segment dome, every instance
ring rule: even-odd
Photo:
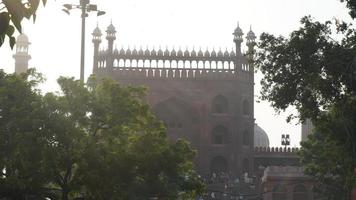
[[[254,126],[254,147],[269,147],[269,139],[267,133],[260,127],[256,124]]]
[[[247,34],[247,35],[246,39],[252,41],[254,41],[256,38],[256,36],[252,30],[250,28],[250,30]]]
[[[98,28],[100,27],[96,27],[93,31],[92,35],[95,36],[101,36],[102,34],[100,29]]]
[[[16,43],[19,44],[26,45],[30,44],[29,41],[28,36],[25,34],[24,33],[20,34],[17,38]]]
[[[110,33],[116,33],[115,27],[114,27],[112,23],[107,27],[107,31],[105,32]]]
[[[236,29],[235,28],[233,35],[238,36],[242,36],[243,35],[243,31],[242,30],[239,26],[239,23]]]

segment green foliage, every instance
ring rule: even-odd
[[[349,9],[349,13],[350,15],[353,19],[356,18],[356,1],[354,0],[339,0],[342,2],[346,2],[346,4]]]
[[[311,119],[315,127],[313,135],[302,146],[301,155],[303,164],[306,168],[306,173],[314,177],[322,187],[322,193],[333,199],[349,199],[350,189],[356,186],[356,135],[355,131],[356,125],[355,105],[356,93],[356,30],[352,28],[352,25],[338,20],[323,23],[315,21],[309,16],[301,19],[302,27],[291,33],[289,37],[275,36],[265,33],[261,34],[258,51],[255,60],[255,64],[265,76],[261,82],[262,87],[261,98],[270,101],[273,107],[278,111],[284,110],[290,106],[295,107],[298,111],[298,116],[288,116],[287,121],[297,117],[302,121],[306,119]],[[346,1],[352,17],[355,18],[355,1]]]
[[[0,159],[0,169],[6,169],[6,173],[0,179],[1,188],[0,193],[10,199],[23,199],[36,195],[36,199],[45,196],[65,200],[72,199],[82,194],[88,199],[147,199],[151,197],[158,197],[162,199],[176,199],[183,195],[192,198],[199,194],[203,191],[203,184],[193,169],[192,160],[195,154],[186,142],[179,140],[175,142],[168,141],[162,123],[155,118],[145,100],[145,88],[137,87],[124,87],[112,81],[106,80],[92,86],[89,90],[82,83],[71,78],[59,78],[58,82],[61,88],[61,94],[48,93],[43,97],[33,88],[40,76],[32,76],[31,81],[27,81],[27,75],[19,76],[3,74],[4,78],[0,80],[5,83],[0,89],[1,117],[6,119],[0,124],[1,132],[0,145],[2,155]],[[12,136],[13,143],[9,143],[8,136]],[[14,195],[22,196],[10,196],[12,190]],[[6,97],[11,96],[15,101]]]
[[[341,41],[335,41],[332,37],[331,22],[322,23],[318,22],[313,22],[310,17],[304,17],[301,21],[303,27],[291,34],[290,38],[278,37],[265,33],[261,35],[259,46],[260,50],[257,56],[256,65],[262,72],[265,75],[261,82],[262,86],[262,99],[270,101],[273,107],[284,111],[288,106],[295,106],[298,110],[302,119],[308,118],[315,119],[320,113],[320,111],[343,98],[350,93],[354,94],[356,90],[356,69],[354,61],[354,57],[356,50],[354,46],[356,39],[356,31],[351,29],[338,32],[343,37]]]
[[[48,191],[43,187],[48,180],[44,173],[45,170],[41,164],[43,156],[42,152],[42,148],[45,143],[44,136],[45,133],[43,129],[45,124],[43,117],[45,114],[41,108],[42,100],[37,91],[33,89],[39,79],[34,79],[30,82],[26,81],[27,78],[33,77],[35,71],[19,76],[6,74],[0,70],[0,162],[0,169],[7,169],[1,170],[0,179],[0,198],[7,197],[11,199],[22,199],[26,196],[31,196],[37,199],[43,199],[42,194]]]
[[[356,139],[356,124],[353,119],[356,119],[356,97],[351,97],[346,100],[336,104],[327,111],[322,112],[319,118],[314,121],[315,128],[312,135],[309,136],[308,140],[302,143],[303,148],[301,149],[300,154],[307,173],[312,175],[323,184],[322,193],[326,194],[334,199],[347,199],[353,186],[356,186],[356,172],[354,156],[355,156],[355,152],[354,148]]]
[[[21,27],[21,23],[24,18],[31,19],[29,18],[33,17],[34,22],[36,18],[36,12],[41,0],[30,0],[25,1],[19,0],[1,0],[0,3],[0,47],[4,42],[6,37],[10,38],[9,39],[9,44],[12,49],[15,43],[15,39],[13,36],[15,28],[21,33],[22,29]],[[48,0],[42,0],[44,6]]]

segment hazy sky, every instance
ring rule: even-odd
[[[86,37],[86,64],[85,71],[86,77],[92,72],[92,65],[93,49],[91,41],[91,33],[98,22],[103,32],[109,24],[111,19],[118,32],[116,43],[117,47],[157,47],[180,47],[211,49],[227,48],[230,50],[234,46],[232,34],[239,20],[240,26],[246,34],[250,25],[258,36],[262,31],[280,35],[287,35],[292,31],[298,28],[300,18],[306,15],[310,15],[318,20],[329,20],[333,18],[348,19],[347,11],[344,5],[337,0],[99,0],[91,0],[91,3],[98,4],[98,8],[106,11],[106,15],[98,17],[93,13],[87,18]],[[40,87],[45,91],[59,90],[55,80],[60,76],[74,76],[79,78],[80,49],[80,17],[79,10],[73,10],[70,16],[61,11],[63,3],[79,3],[79,0],[50,0],[45,8],[40,7],[36,24],[29,21],[24,22],[24,31],[29,36],[31,44],[30,49],[31,58],[29,66],[34,67],[45,75],[47,82]],[[277,116],[267,101],[261,103],[255,103],[255,114],[256,122],[269,134],[271,146],[280,145],[281,134],[286,133],[291,135],[291,146],[298,146],[300,139],[300,125],[288,124],[284,121],[287,114]],[[9,73],[14,71],[14,62],[12,56],[13,52],[6,45],[0,48],[0,67]],[[256,80],[255,95],[259,94],[259,81],[262,75],[256,74]],[[105,38],[101,46],[106,46]]]

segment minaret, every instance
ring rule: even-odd
[[[98,24],[97,26],[94,30],[92,34],[93,38],[92,39],[93,45],[94,43],[94,51],[93,68],[93,74],[95,73],[98,67],[98,60],[99,50],[99,46],[101,42],[101,38],[102,34],[100,28],[99,30]]]
[[[30,43],[27,36],[24,34],[22,34],[18,36],[16,42],[16,52],[13,56],[13,57],[15,60],[15,73],[18,74],[26,72],[28,68],[28,62],[31,58],[31,57],[28,53],[28,51]]]
[[[113,45],[114,41],[116,38],[115,34],[116,32],[115,28],[112,23],[108,26],[108,27],[106,31],[107,34],[106,39],[108,40],[108,44],[107,57],[106,66],[110,69],[114,68],[113,67]]]
[[[247,34],[246,38],[247,40],[246,44],[248,48],[248,55],[247,55],[250,61],[252,61],[253,57],[254,49],[255,44],[256,46],[255,38],[256,40],[256,37],[253,31],[252,30],[251,26],[250,25],[250,30]],[[254,71],[252,63],[250,63],[250,68],[249,70],[253,72]]]
[[[236,28],[233,33],[234,37],[234,39],[233,40],[236,46],[236,55],[235,68],[241,70],[241,44],[243,41],[243,32],[241,28],[239,27],[239,23],[238,23]]]

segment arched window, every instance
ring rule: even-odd
[[[113,63],[113,67],[119,67],[119,63],[117,59],[115,59]]]
[[[243,166],[242,167],[243,173],[248,173],[249,171],[249,161],[246,157],[243,161]]]
[[[118,67],[125,67],[125,61],[122,59],[120,59],[118,65]]]
[[[131,60],[130,59],[126,59],[125,62],[125,67],[131,67]]]
[[[272,200],[286,200],[287,198],[287,191],[286,189],[283,185],[279,184],[275,186],[274,185],[272,196]]]
[[[228,170],[228,164],[227,160],[223,157],[221,156],[217,156],[215,157],[211,160],[210,169],[211,167],[211,172],[217,173],[222,172],[227,172]]]
[[[250,140],[249,133],[246,129],[243,133],[243,145],[248,146],[250,145]]]
[[[304,185],[298,184],[300,185],[296,185],[293,190],[293,200],[306,200],[308,198],[307,191],[306,187]]]
[[[212,144],[226,144],[228,139],[228,132],[227,128],[226,128],[223,126],[220,125],[216,127],[212,130]]]
[[[212,105],[212,112],[215,113],[227,113],[228,109],[228,101],[224,96],[220,95],[216,96],[213,100]]]
[[[250,111],[249,102],[246,100],[244,100],[243,103],[243,114],[246,115],[250,115]]]

